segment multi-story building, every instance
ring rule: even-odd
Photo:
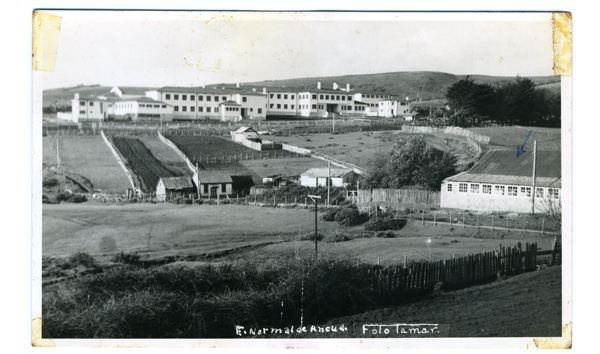
[[[163,121],[180,120],[204,120],[208,119],[224,121],[264,120],[269,116],[310,117],[365,117],[369,116],[386,117],[395,117],[410,111],[410,102],[395,99],[389,94],[357,92],[352,92],[348,83],[343,89],[335,82],[331,88],[324,88],[319,81],[315,87],[257,87],[226,84],[221,85],[193,87],[168,86],[144,92],[134,88],[115,87],[105,95],[80,97],[76,95],[72,102],[73,106],[72,120],[138,120],[159,118]]]

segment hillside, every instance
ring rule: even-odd
[[[343,89],[348,82],[353,90],[367,92],[377,92],[393,94],[414,99],[428,99],[443,98],[448,87],[457,81],[464,79],[467,75],[457,75],[439,72],[424,72],[401,72],[322,77],[299,78],[278,80],[271,80],[248,83],[242,83],[241,87],[279,87],[284,86],[291,87],[306,86],[315,87],[317,82],[321,82],[323,88],[331,88],[336,81]],[[88,86],[81,85],[73,87],[44,90],[43,95],[43,106],[70,104],[74,94],[78,91],[81,95],[106,93],[113,87],[107,86],[94,85]],[[554,88],[559,87],[560,77],[552,76],[542,76],[538,77],[529,77],[535,84],[545,88]],[[515,77],[475,75],[470,75],[476,82],[493,84],[514,79]],[[235,87],[235,84],[213,84],[206,86],[211,87],[216,86]],[[148,90],[155,89],[152,87],[139,87],[139,89]]]

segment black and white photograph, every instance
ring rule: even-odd
[[[466,348],[570,347],[571,326],[571,14],[566,12],[153,11],[41,10],[33,11],[33,177],[32,318],[40,346],[234,347],[307,348],[319,347]]]

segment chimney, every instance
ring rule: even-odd
[[[266,94],[266,87],[263,87],[263,94]]]
[[[407,95],[406,100],[407,101],[409,101],[409,97]]]
[[[239,88],[240,86],[239,82],[236,83],[236,88]]]
[[[349,92],[350,90],[350,85],[348,82],[346,85],[346,91]]]
[[[321,82],[318,82],[317,85],[317,87],[320,91],[321,87]]]
[[[252,91],[255,92],[256,92],[256,88],[252,88]]]
[[[79,99],[80,95],[79,93],[75,93],[74,95],[74,99],[77,100]]]
[[[336,90],[338,89],[338,84],[334,82],[333,85],[333,89]]]

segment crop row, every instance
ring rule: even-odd
[[[221,160],[224,158],[229,159],[230,156],[243,154],[243,155],[256,153],[256,151],[247,147],[219,137],[211,136],[182,136],[168,135],[167,138],[173,142],[188,158],[193,163],[200,162],[215,158]]]
[[[142,184],[141,189],[146,192],[155,190],[159,180],[162,177],[172,177],[183,176],[179,171],[173,171],[164,166],[150,151],[140,140],[134,138],[112,137],[112,142],[114,146],[125,159],[127,165],[134,174],[141,180]]]

